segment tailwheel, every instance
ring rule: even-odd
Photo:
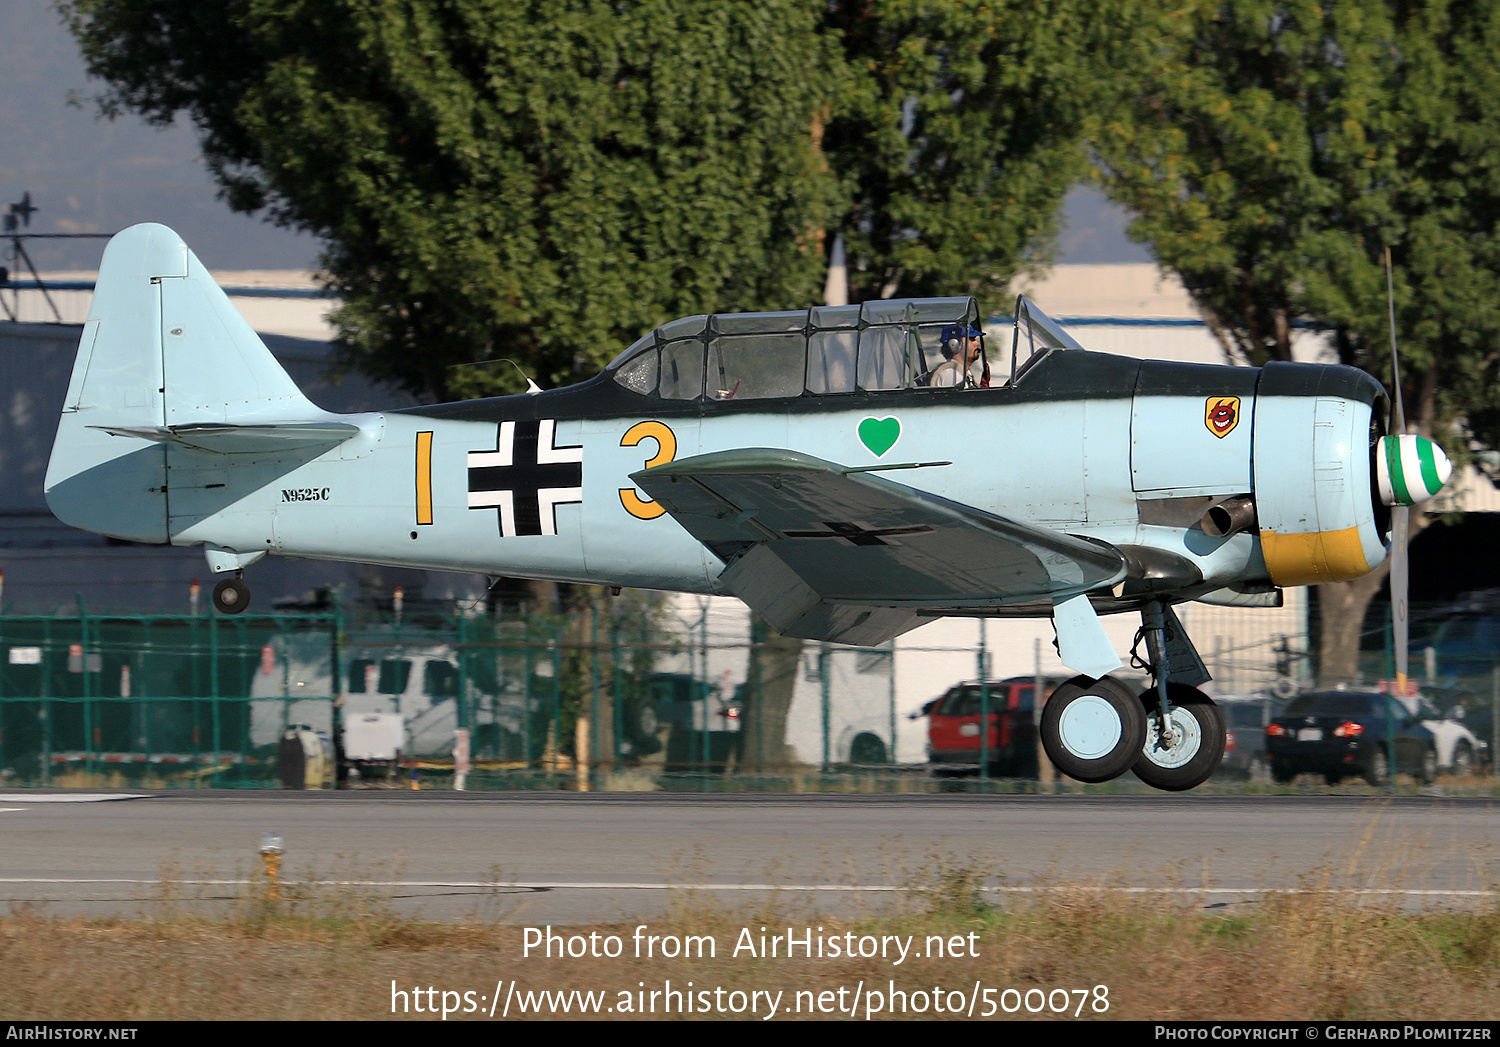
[[[1080,675],[1057,687],[1044,706],[1040,727],[1042,744],[1049,758],[1061,773],[1083,782],[1096,783],[1111,780],[1124,773],[1141,752],[1146,730],[1144,709],[1130,689],[1110,677],[1095,679]]]
[[[1157,688],[1151,688],[1141,693],[1138,700],[1146,721],[1145,741],[1131,769],[1136,776],[1151,787],[1167,791],[1183,791],[1193,788],[1207,780],[1218,767],[1224,755],[1226,730],[1222,712],[1208,696],[1198,689],[1179,684],[1168,684],[1168,696],[1172,707],[1170,739],[1163,731]]]
[[[212,596],[215,608],[222,614],[238,614],[246,608],[250,601],[250,589],[239,577],[221,580],[215,587]]]

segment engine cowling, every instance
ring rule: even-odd
[[[1271,579],[1278,587],[1344,581],[1360,577],[1381,564],[1388,552],[1389,511],[1380,495],[1376,457],[1384,434],[1387,399],[1378,381],[1364,371],[1338,366],[1273,362],[1261,368],[1255,405],[1253,466],[1256,503],[1262,553]]]

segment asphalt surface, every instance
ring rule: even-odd
[[[483,919],[528,924],[651,919],[681,904],[735,906],[758,903],[774,891],[779,903],[821,912],[875,912],[920,902],[919,889],[961,870],[1000,892],[1029,892],[1066,884],[1093,884],[1113,890],[1169,890],[1209,908],[1252,905],[1269,890],[1340,890],[1410,906],[1494,906],[1500,886],[1500,801],[1490,798],[1297,796],[767,795],[380,792],[306,793],[189,791],[98,793],[40,790],[0,794],[0,903],[47,914],[136,915],[177,908],[219,912],[256,892],[262,836],[272,830],[284,839],[283,880],[318,883],[304,889],[325,900],[352,895],[430,919]]]

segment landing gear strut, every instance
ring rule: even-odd
[[[242,581],[242,572],[236,572],[235,577],[222,580],[214,587],[212,597],[215,608],[222,614],[239,614],[249,605],[251,595],[248,586]]]
[[[1152,602],[1143,609],[1142,622],[1155,686],[1138,696],[1147,722],[1144,744],[1130,770],[1146,784],[1167,791],[1185,791],[1205,782],[1214,772],[1223,758],[1226,741],[1226,728],[1222,712],[1204,692],[1182,683],[1170,682],[1172,672],[1169,656],[1168,623],[1181,630],[1163,603]],[[1193,667],[1201,679],[1208,677],[1199,664]],[[1186,636],[1170,638],[1186,644]]]

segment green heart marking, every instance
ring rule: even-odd
[[[895,416],[881,419],[866,418],[859,423],[857,431],[861,442],[877,457],[883,456],[898,440],[901,430],[901,423]]]

